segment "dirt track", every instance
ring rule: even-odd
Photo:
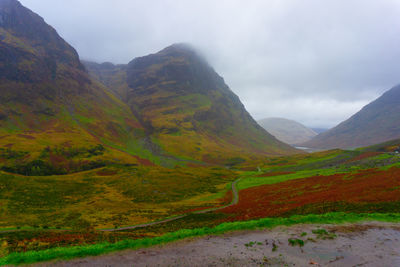
[[[383,266],[400,266],[400,224],[371,223],[351,224],[337,226],[329,225],[298,225],[290,227],[280,227],[272,230],[239,232],[226,234],[221,236],[214,236],[176,242],[167,245],[133,251],[129,250],[96,257],[91,257],[69,261],[40,264],[40,266],[261,266]],[[288,238],[298,238],[306,241],[303,247],[289,245]],[[326,229],[329,233],[337,235],[326,235],[320,236],[311,232],[316,229]],[[272,251],[275,245],[277,250]],[[323,239],[329,237],[334,239]]]

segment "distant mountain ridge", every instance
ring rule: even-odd
[[[282,118],[267,118],[257,121],[261,126],[278,139],[283,142],[293,145],[308,141],[312,138],[317,135],[313,130],[293,120]]]
[[[400,85],[397,85],[386,92],[380,97],[364,107],[352,117],[326,132],[320,134],[308,142],[301,144],[307,147],[328,149],[333,148],[352,148],[368,146],[399,138],[400,138]]]
[[[325,132],[330,129],[326,128],[319,128],[311,127],[313,128],[309,128],[311,129],[318,134]]]

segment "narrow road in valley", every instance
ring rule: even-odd
[[[120,228],[102,229],[101,231],[106,231],[110,232],[115,231],[130,230],[138,228],[142,228],[151,226],[168,222],[174,221],[185,217],[189,215],[190,214],[202,214],[206,213],[223,209],[234,205],[238,203],[239,199],[239,194],[236,186],[237,184],[240,180],[240,178],[231,183],[231,188],[233,197],[231,203],[228,204],[220,207],[213,208],[197,211],[190,213],[168,218],[163,220],[146,223],[137,225],[124,227]]]
[[[219,207],[193,212],[195,214],[201,214],[206,213],[211,211],[215,211],[223,209],[237,204],[239,200],[239,196],[238,191],[236,186],[237,184],[240,180],[240,178],[239,178],[232,183],[231,188],[232,186],[232,191],[233,197],[231,203],[228,204],[224,206],[220,207]]]

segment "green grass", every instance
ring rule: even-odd
[[[266,218],[257,220],[238,222],[224,223],[213,228],[207,227],[187,230],[185,229],[163,235],[159,237],[130,240],[125,240],[115,243],[102,243],[93,245],[69,247],[63,247],[55,248],[39,251],[34,251],[22,253],[13,253],[0,259],[0,265],[13,264],[26,264],[57,259],[69,259],[77,257],[94,256],[115,251],[126,249],[137,249],[166,243],[190,237],[202,236],[212,234],[220,234],[231,231],[244,230],[248,230],[264,228],[272,228],[281,225],[290,225],[306,223],[317,224],[328,224],[349,222],[353,223],[363,221],[373,221],[400,222],[400,213],[382,214],[376,213],[366,214],[344,213],[328,213],[321,215],[312,215],[300,216],[298,215],[287,218]]]
[[[336,238],[336,235],[334,233],[330,233],[326,230],[324,229],[316,229],[312,230],[312,233],[318,236],[317,237],[317,238],[322,239],[332,239]]]
[[[288,238],[288,243],[292,246],[294,246],[298,245],[299,247],[303,247],[304,245],[304,241],[300,239],[297,238],[293,239],[295,238],[290,238],[289,240]]]
[[[315,176],[319,175],[326,176],[332,175],[338,173],[348,173],[348,171],[342,171],[334,169],[318,169],[314,170],[309,170],[297,171],[296,173],[280,175],[275,176],[263,177],[257,177],[252,175],[256,174],[254,172],[250,172],[247,177],[244,175],[242,180],[237,185],[238,189],[241,190],[248,188],[253,187],[264,185],[273,184],[284,182],[290,180],[298,179]],[[261,173],[256,173],[258,175]]]
[[[90,124],[94,122],[95,120],[92,118],[86,117],[82,115],[78,114],[74,114],[75,117],[81,122],[86,124]]]

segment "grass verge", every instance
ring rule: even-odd
[[[212,228],[207,227],[194,229],[185,229],[163,235],[159,237],[130,240],[125,240],[115,243],[102,243],[93,245],[69,247],[63,247],[55,248],[39,251],[34,251],[22,253],[12,253],[5,257],[0,259],[0,265],[15,264],[26,264],[57,259],[68,259],[87,256],[94,256],[115,251],[127,249],[138,249],[170,242],[185,238],[201,236],[212,234],[220,234],[231,231],[244,230],[250,230],[262,228],[272,228],[281,225],[286,225],[286,226],[305,223],[310,224],[322,224],[343,223],[348,222],[353,223],[363,221],[373,221],[396,222],[400,222],[400,213],[381,214],[379,213],[361,214],[336,212],[338,213],[330,213],[319,215],[297,215],[286,218],[265,218],[257,220],[224,223]]]

